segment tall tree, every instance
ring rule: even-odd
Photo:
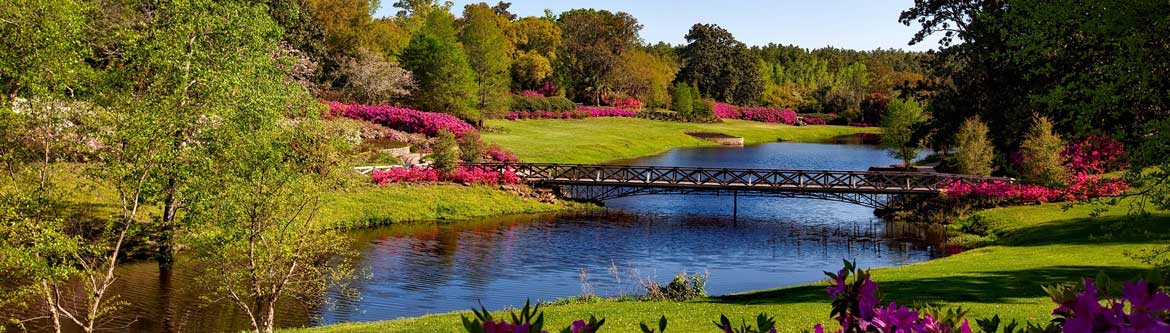
[[[882,145],[890,150],[890,155],[903,161],[903,166],[909,168],[913,160],[917,157],[919,152],[917,144],[914,140],[914,131],[916,126],[923,121],[923,109],[919,102],[913,99],[895,99],[890,101],[889,110],[882,121]]]
[[[571,87],[572,97],[600,105],[601,98],[612,88],[611,80],[621,61],[622,53],[641,42],[638,34],[642,27],[633,16],[623,12],[616,13],[604,10],[584,9],[574,9],[561,14],[558,20],[563,33],[563,43],[559,56],[565,69],[566,84]]]
[[[617,71],[614,72],[615,78],[611,79],[614,83],[614,89],[625,95],[636,98],[649,107],[664,107],[669,103],[670,97],[669,90],[677,72],[677,65],[668,59],[645,51],[639,48],[635,48],[625,52]]]
[[[504,35],[504,27],[500,26],[501,21],[494,10],[485,3],[465,5],[459,38],[462,42],[475,78],[475,106],[483,118],[502,116],[509,108],[509,89],[511,85],[510,74],[511,60],[509,56],[511,47]]]
[[[425,25],[412,39],[410,44],[401,56],[404,67],[413,73],[417,90],[412,96],[412,103],[415,107],[428,111],[448,113],[470,122],[478,122],[480,115],[473,106],[475,102],[475,85],[474,76],[467,58],[455,35],[452,15],[443,11],[432,11],[428,16]]]
[[[557,60],[557,53],[562,44],[562,37],[561,30],[554,21],[536,17],[527,17],[510,23],[505,32],[510,43],[514,48],[512,68],[512,80],[517,89],[537,89],[550,79],[553,73],[553,65]]]
[[[760,98],[763,88],[763,83],[760,79],[757,67],[757,57],[741,42],[737,41],[730,32],[714,24],[695,24],[686,35],[687,43],[680,52],[684,65],[679,74],[679,80],[697,85],[701,93],[717,100],[743,104],[752,103]]]

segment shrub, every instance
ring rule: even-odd
[[[584,106],[572,111],[534,111],[530,112],[524,111],[514,111],[505,116],[505,119],[511,120],[528,119],[581,119],[593,117],[635,117],[638,113],[632,110],[607,107],[584,107]]]
[[[1128,168],[1128,155],[1122,143],[1106,137],[1093,135],[1069,144],[1062,153],[1066,161],[1066,165],[1070,171],[1083,173],[1098,174],[1122,170]]]
[[[1053,131],[1053,126],[1049,119],[1036,114],[1033,126],[1026,136],[1021,146],[1022,159],[1021,164],[1021,173],[1027,181],[1038,184],[1052,186],[1061,184],[1067,177],[1067,170],[1064,165],[1062,154],[1065,148],[1065,142]]]
[[[991,175],[994,158],[994,148],[987,135],[989,131],[988,127],[976,116],[963,122],[956,134],[955,140],[957,148],[955,159],[959,173],[972,175],[987,176]]]
[[[713,108],[713,115],[721,119],[738,119],[772,123],[780,123],[790,125],[796,124],[799,117],[795,111],[790,109],[780,109],[768,107],[739,107],[725,103],[714,103]]]
[[[479,133],[474,131],[466,133],[463,137],[459,138],[458,143],[460,153],[460,157],[463,161],[470,162],[478,162],[482,160],[483,148]]]
[[[494,162],[509,163],[515,163],[519,162],[519,159],[515,153],[505,150],[498,145],[494,144],[488,146],[484,151],[489,160]]]
[[[725,103],[716,103],[714,106],[715,115],[720,119],[742,119],[742,114],[739,109],[739,108],[733,105]]]
[[[456,171],[458,166],[459,152],[458,144],[453,133],[444,130],[439,132],[438,137],[438,141],[436,144],[433,155],[433,162],[435,169],[444,175],[448,175]]]
[[[1116,196],[1120,195],[1129,188],[1128,184],[1121,180],[1115,179],[1104,179],[1083,173],[1077,173],[1066,181],[1066,185],[1062,187],[1050,187],[1039,185],[1017,184],[995,181],[982,182],[971,184],[960,182],[953,182],[943,186],[943,194],[950,197],[961,197],[968,196],[999,199],[1009,203],[1026,202],[1057,202],[1064,201],[1069,202],[1082,201],[1094,198]]]
[[[325,117],[334,117],[343,116],[349,118],[367,121],[393,129],[411,133],[420,133],[430,136],[435,136],[441,131],[446,130],[457,136],[461,136],[466,132],[475,131],[473,126],[454,116],[442,113],[426,112],[405,108],[386,106],[349,105],[337,102],[328,101],[329,110]]]
[[[453,172],[446,174],[439,172],[436,168],[428,167],[420,167],[416,168],[394,168],[386,170],[377,170],[371,173],[371,179],[377,186],[385,186],[396,183],[420,183],[446,181],[467,184],[495,185],[504,184],[518,184],[520,180],[517,174],[509,170],[500,171],[487,168],[459,167]]]
[[[670,283],[664,286],[655,281],[648,281],[643,285],[646,289],[647,293],[646,297],[651,300],[658,301],[670,301],[681,302],[696,298],[707,296],[705,285],[709,276],[697,274],[688,275],[684,272],[675,276]]]
[[[539,96],[534,96],[519,95],[511,97],[511,111],[525,111],[529,112],[540,111],[571,111],[577,107],[572,101],[560,96],[549,97]]]

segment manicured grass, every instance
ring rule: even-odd
[[[349,190],[324,193],[319,218],[323,223],[329,223],[342,228],[349,228],[418,221],[450,220],[511,214],[546,212],[581,207],[585,205],[567,203],[553,204],[542,203],[537,200],[523,197],[491,186],[466,186],[454,184],[435,184],[421,185],[394,184],[387,186],[359,185]]]
[[[487,143],[495,143],[515,152],[525,162],[579,163],[584,164],[605,162],[659,154],[674,148],[716,145],[690,136],[686,132],[714,132],[744,137],[747,144],[782,141],[825,142],[839,136],[861,133],[878,133],[881,129],[838,126],[793,126],[736,120],[726,120],[722,123],[702,124],[669,122],[632,118],[590,118],[575,120],[561,120],[553,119],[512,121],[506,120],[488,120],[486,124],[489,129],[481,136]]]
[[[990,246],[927,262],[899,267],[873,270],[885,300],[906,304],[925,302],[973,309],[971,316],[977,318],[998,314],[1003,317],[1040,323],[1048,321],[1053,305],[1041,289],[1045,285],[1078,281],[1082,276],[1095,276],[1101,271],[1116,279],[1134,278],[1149,268],[1125,256],[1123,252],[1148,248],[1170,239],[1170,214],[1159,213],[1147,218],[1128,217],[1126,206],[1112,207],[1099,218],[1089,218],[1091,208],[1082,206],[1065,211],[1059,203],[1042,205],[992,209],[977,213],[991,225],[991,231],[998,236]],[[824,293],[824,285],[819,283],[680,303],[602,300],[598,302],[548,306],[544,309],[550,332],[565,326],[572,320],[587,317],[591,314],[607,317],[606,332],[638,332],[639,321],[651,322],[665,313],[672,323],[667,332],[711,332],[713,327],[709,323],[723,313],[736,320],[750,320],[756,313],[763,312],[776,316],[782,332],[800,332],[817,323],[829,323],[829,303]],[[344,324],[292,331],[297,332],[412,332],[419,333],[460,331],[459,312],[381,322]]]

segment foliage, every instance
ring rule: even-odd
[[[460,160],[467,162],[479,162],[482,160],[483,150],[483,144],[480,139],[479,132],[477,131],[470,131],[458,138],[460,154]]]
[[[369,105],[385,104],[395,100],[409,95],[414,83],[411,73],[401,68],[396,63],[385,60],[383,56],[363,48],[358,50],[356,56],[343,62],[339,71],[346,76],[347,87],[351,98],[357,102]]]
[[[644,286],[646,289],[646,298],[653,301],[668,301],[681,302],[693,299],[707,296],[705,286],[708,279],[708,275],[701,275],[697,273],[688,275],[684,272],[677,274],[666,286],[661,285],[656,281],[647,281]]]
[[[530,119],[580,119],[602,117],[635,117],[639,113],[632,110],[609,107],[579,107],[573,111],[534,111],[530,112],[524,111],[510,113],[504,118],[509,120]]]
[[[482,117],[496,117],[506,112],[509,106],[509,91],[511,84],[510,70],[511,66],[511,46],[505,37],[504,31],[495,12],[485,3],[465,5],[459,36],[475,79],[475,105]]]
[[[689,115],[693,110],[693,101],[694,103],[693,93],[690,89],[690,86],[681,82],[679,82],[674,85],[672,92],[672,109],[677,112],[684,115]]]
[[[1022,160],[1021,165],[1021,173],[1027,181],[1044,185],[1060,185],[1068,175],[1068,171],[1065,167],[1065,160],[1061,154],[1065,149],[1065,141],[1054,132],[1053,126],[1047,117],[1037,115],[1033,121],[1033,126],[1021,145]]]
[[[517,184],[521,181],[518,176],[510,170],[498,171],[484,168],[468,167],[459,167],[452,173],[442,174],[437,168],[421,167],[414,168],[393,168],[386,170],[377,170],[371,173],[371,178],[374,184],[381,186],[397,183],[423,183],[443,181],[447,181],[464,184],[494,185],[503,184]]]
[[[1105,179],[1083,173],[1076,173],[1060,187],[1050,187],[1038,185],[1013,184],[994,181],[979,182],[972,184],[960,182],[953,182],[945,185],[943,191],[946,196],[955,197],[969,196],[999,199],[1011,203],[1057,202],[1062,201],[1072,202],[1083,201],[1094,198],[1119,196],[1131,187],[1124,181],[1117,179]]]
[[[901,159],[905,167],[909,168],[913,159],[917,157],[918,153],[917,144],[914,140],[914,131],[916,126],[923,121],[922,107],[915,99],[895,99],[890,101],[888,113],[882,118],[882,145],[891,151],[891,156]]]
[[[615,84],[613,89],[633,98],[642,101],[649,107],[665,107],[670,100],[669,88],[678,70],[677,65],[667,58],[650,53],[639,48],[633,48],[624,53],[617,69],[612,74],[617,76],[609,80]]]
[[[461,316],[462,325],[467,332],[472,333],[548,333],[542,329],[544,325],[544,315],[540,308],[540,303],[532,307],[527,300],[519,315],[511,312],[511,322],[502,319],[495,321],[490,312],[481,306],[481,309],[471,309],[475,315],[474,319],[469,319],[465,316]],[[563,333],[596,333],[605,324],[605,318],[599,320],[591,315],[588,321],[582,320],[575,321],[559,332]]]
[[[988,137],[989,129],[977,116],[965,121],[955,135],[956,148],[955,159],[959,173],[971,175],[988,176],[992,173],[995,156],[994,147]]]
[[[606,10],[584,9],[574,9],[561,14],[557,21],[562,31],[563,44],[557,56],[563,65],[569,81],[564,84],[571,88],[569,97],[579,100],[591,100],[595,106],[600,104],[600,99],[614,87],[612,80],[621,63],[623,54],[639,43],[638,32],[642,27],[633,16],[623,12],[614,13]]]
[[[1137,147],[1131,156],[1132,167],[1126,172],[1125,179],[1137,187],[1145,189],[1142,194],[1144,199],[1148,200],[1153,206],[1163,209],[1170,209],[1170,118],[1148,123],[1146,130],[1151,134],[1143,144]]]
[[[430,112],[424,112],[411,109],[383,106],[373,106],[345,104],[337,102],[326,102],[329,106],[329,115],[340,116],[372,122],[386,127],[411,133],[420,133],[430,136],[436,136],[442,131],[449,131],[457,136],[462,136],[475,130],[471,125],[457,118],[446,114]]]
[[[549,97],[537,96],[527,96],[520,95],[511,97],[511,111],[570,111],[576,109],[576,105],[570,100],[566,98],[558,96]]]
[[[505,33],[509,42],[515,49],[512,65],[512,83],[522,89],[531,89],[536,88],[545,83],[552,77],[553,71],[552,63],[557,60],[557,53],[562,43],[562,33],[560,28],[554,21],[535,17],[526,17],[510,23]]]
[[[745,104],[758,100],[763,88],[756,65],[758,60],[745,44],[736,40],[728,31],[714,24],[695,24],[686,35],[687,44],[680,52],[684,65],[679,74],[679,81],[696,84],[701,95],[711,97],[718,101]]]
[[[437,135],[438,141],[436,142],[432,156],[434,158],[433,162],[434,168],[443,175],[450,175],[457,171],[458,167],[460,153],[455,134],[450,131],[444,130],[440,130]]]
[[[520,161],[516,154],[510,151],[506,150],[502,148],[497,144],[493,144],[486,147],[484,151],[490,161],[494,162],[509,163],[516,163]]]
[[[475,76],[466,56],[456,38],[451,15],[443,11],[433,11],[426,18],[425,24],[419,32],[413,36],[410,43],[401,56],[404,67],[413,73],[417,89],[412,96],[412,105],[421,109],[450,114],[469,122],[477,122],[481,115],[472,107],[475,103]]]
[[[664,333],[668,324],[668,320],[664,314],[659,320],[657,324],[657,330],[651,328],[644,322],[640,322],[639,326],[642,332],[643,333]]]
[[[792,125],[796,124],[798,117],[797,113],[790,109],[779,109],[768,107],[740,107],[725,103],[714,103],[714,115],[720,119],[738,119],[756,121],[768,123],[779,123],[788,125]]]
[[[1092,278],[1085,278],[1081,289],[1054,287],[1045,289],[1059,306],[1052,312],[1057,318],[1053,321],[1063,327],[1064,332],[1088,332],[1092,331],[1115,332],[1125,331],[1130,332],[1162,332],[1168,324],[1164,315],[1170,308],[1170,295],[1153,288],[1144,280],[1128,281],[1124,282],[1123,297],[1119,299],[1102,299],[1100,293],[1104,288],[1098,286]]]
[[[730,321],[726,316],[721,314],[719,322],[714,322],[717,328],[721,329],[725,333],[776,333],[777,331],[775,327],[776,325],[774,317],[770,317],[762,313],[759,313],[756,318],[756,322],[754,327],[749,325],[745,322],[742,322],[739,328],[734,327]]]

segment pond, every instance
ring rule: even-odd
[[[605,296],[642,294],[640,282],[651,279],[664,283],[680,272],[708,274],[707,292],[717,295],[813,282],[823,278],[822,271],[839,269],[842,259],[857,260],[862,267],[896,266],[927,260],[941,253],[927,242],[890,237],[895,230],[873,216],[872,209],[836,202],[799,199],[740,197],[734,220],[732,197],[657,195],[611,199],[604,210],[578,213],[502,217],[449,224],[424,223],[352,231],[352,246],[359,250],[366,277],[353,284],[356,296],[335,291],[321,296],[329,305],[306,306],[286,301],[281,322],[285,326],[308,326],[354,321],[373,321],[466,309],[481,303],[490,309],[522,305],[526,299],[551,300],[591,293]],[[179,269],[169,280],[159,281],[153,264],[127,265],[119,282],[122,300],[129,303],[116,322],[135,331],[222,331],[246,328],[246,320],[223,305],[203,306],[196,299],[199,292],[188,272]],[[873,146],[790,143],[773,143],[743,147],[713,147],[675,150],[662,155],[621,162],[627,164],[720,167],[857,170],[898,162]]]

